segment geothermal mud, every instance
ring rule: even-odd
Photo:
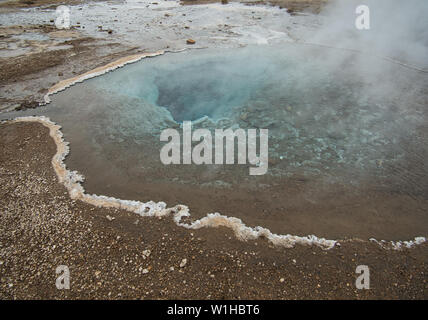
[[[88,192],[145,202],[150,201],[189,205],[194,219],[201,219],[209,212],[220,212],[224,215],[238,217],[251,227],[264,226],[276,234],[314,234],[331,239],[358,238],[368,239],[372,237],[396,241],[426,234],[427,221],[426,167],[424,162],[427,137],[425,104],[426,88],[425,66],[417,59],[424,55],[412,54],[397,58],[396,46],[392,48],[389,63],[372,57],[388,57],[382,54],[386,46],[379,40],[371,48],[374,52],[368,60],[365,50],[354,50],[338,59],[338,55],[316,49],[312,55],[302,54],[301,60],[293,61],[274,77],[272,60],[251,59],[251,54],[240,60],[242,65],[252,66],[243,75],[233,69],[240,65],[225,48],[246,46],[250,44],[277,44],[295,41],[305,35],[305,44],[327,43],[326,50],[332,48],[328,38],[329,28],[324,28],[313,37],[308,36],[320,22],[317,17],[290,16],[283,10],[261,7],[248,7],[237,4],[181,7],[174,3],[163,2],[144,11],[146,15],[136,17],[134,11],[126,11],[131,4],[137,13],[143,6],[132,1],[106,11],[102,4],[91,7],[79,6],[75,15],[88,34],[99,38],[100,32],[94,21],[85,17],[84,11],[104,12],[107,20],[115,21],[115,14],[123,15],[135,22],[139,19],[150,21],[146,26],[153,32],[130,32],[138,23],[131,24],[116,23],[111,40],[118,39],[122,33],[130,43],[147,43],[158,51],[180,51],[188,37],[197,38],[196,48],[210,47],[221,48],[216,60],[206,63],[201,59],[190,59],[185,63],[178,61],[176,69],[168,67],[168,57],[158,57],[161,67],[126,68],[60,91],[69,86],[146,56],[140,53],[61,82],[50,89],[45,97],[47,103],[52,96],[53,102],[45,108],[14,115],[48,115],[54,122],[62,124],[66,139],[74,147],[67,159],[68,166],[80,172],[88,179],[83,183]],[[158,137],[162,128],[173,127],[179,129],[181,121],[188,117],[198,122],[197,126],[213,129],[219,127],[269,128],[271,134],[269,173],[257,180],[247,176],[248,167],[161,167],[158,157],[160,146]],[[33,10],[31,15],[34,23],[47,18],[48,11]],[[354,34],[344,47],[352,47],[360,43]],[[420,54],[424,49],[411,42],[409,36],[405,41]],[[7,16],[6,23],[17,21],[22,14]],[[210,76],[210,62],[218,73]],[[334,40],[338,43],[344,35],[339,33]],[[15,90],[15,85],[8,84],[5,90]],[[229,88],[238,95],[225,92]],[[203,19],[209,13],[212,20]],[[178,24],[187,19],[186,26]]]
[[[352,65],[345,71],[331,70],[325,51],[314,51],[293,46],[275,54],[276,47],[222,50],[222,55],[209,51],[173,53],[140,62],[72,87],[51,97],[54,102],[39,111],[62,125],[67,140],[71,142],[73,150],[67,160],[70,167],[86,176],[85,187],[91,193],[110,195],[122,199],[165,201],[168,205],[183,204],[189,205],[193,217],[202,218],[209,212],[217,212],[242,219],[252,227],[263,226],[278,234],[314,234],[332,239],[351,237],[399,240],[424,235],[426,228],[426,169],[420,159],[425,150],[419,147],[426,138],[423,117],[419,116],[424,104],[420,90],[403,95],[400,88],[414,82],[424,83],[425,76],[403,68],[401,77],[395,79],[395,95],[389,89],[375,95],[359,78],[354,79]],[[161,129],[171,127],[180,129],[180,123],[173,118],[194,115],[188,110],[204,110],[213,113],[198,120],[194,128],[266,128],[270,129],[269,172],[264,176],[250,177],[246,166],[164,166],[159,159]],[[56,86],[52,92],[76,81],[110,70],[122,61]],[[308,54],[310,63],[293,61],[303,53]],[[254,59],[248,70],[234,60],[250,62]],[[316,66],[320,54],[326,65],[325,69]],[[230,105],[226,88],[236,93]],[[175,106],[173,110],[161,105],[160,101]],[[270,72],[271,80],[260,75]],[[342,55],[329,57],[335,62]],[[263,50],[271,50],[262,59]],[[279,75],[273,70],[284,70]],[[281,88],[274,83],[284,83]],[[240,85],[251,91],[241,90]],[[402,68],[391,64],[390,68]]]
[[[334,240],[329,240],[312,235],[308,236],[278,235],[265,228],[260,227],[252,228],[248,227],[238,218],[224,216],[218,213],[210,214],[203,218],[192,222],[191,224],[181,222],[182,218],[190,217],[188,206],[178,205],[172,208],[166,208],[166,204],[163,202],[156,203],[151,201],[145,203],[137,201],[123,200],[101,195],[93,195],[86,194],[80,183],[85,179],[77,171],[68,171],[63,161],[69,152],[68,144],[64,140],[60,130],[60,126],[56,125],[47,118],[43,117],[24,117],[13,120],[12,122],[38,122],[49,128],[50,135],[54,140],[58,150],[52,159],[52,165],[60,183],[64,185],[68,191],[72,200],[80,200],[92,205],[99,207],[114,208],[121,209],[133,212],[142,216],[148,216],[159,217],[172,215],[174,221],[177,225],[190,229],[199,229],[205,227],[226,227],[232,229],[236,237],[241,240],[253,240],[263,237],[276,246],[291,248],[296,244],[311,245],[315,245],[325,249],[331,249],[340,242]],[[427,241],[424,237],[415,237],[415,240],[405,241],[393,241],[377,240],[373,238],[368,239],[378,244],[383,248],[397,250],[404,247],[409,248]]]
[[[206,168],[163,167],[159,162],[157,144],[159,128],[179,125],[163,106],[155,106],[159,98],[144,90],[151,87],[150,82],[144,82],[154,74],[138,63],[72,87],[57,95],[53,95],[54,101],[43,112],[58,118],[75,148],[70,156],[69,165],[86,176],[85,185],[89,192],[108,196],[87,195],[80,183],[84,180],[80,175],[67,172],[62,162],[68,151],[60,144],[59,152],[54,159],[54,165],[61,181],[66,185],[72,197],[96,205],[103,205],[126,209],[144,215],[172,215],[177,224],[190,228],[209,226],[227,226],[233,229],[239,239],[252,239],[263,236],[276,245],[292,246],[296,243],[316,244],[325,248],[334,247],[335,241],[314,236],[304,237],[278,234],[314,234],[332,239],[360,238],[364,239],[375,238],[395,240],[388,245],[398,249],[402,244],[399,240],[424,235],[424,187],[412,176],[407,187],[401,183],[401,193],[393,185],[379,184],[385,177],[378,173],[391,174],[385,163],[399,163],[404,156],[397,156],[398,149],[383,140],[390,131],[384,132],[375,126],[385,115],[380,107],[376,117],[366,123],[350,117],[352,127],[366,133],[363,142],[358,134],[341,138],[353,143],[345,145],[351,154],[342,153],[340,158],[322,161],[323,150],[320,146],[334,142],[336,147],[341,146],[336,141],[342,139],[332,133],[321,134],[323,125],[315,126],[307,116],[314,110],[302,108],[297,110],[299,100],[284,105],[283,99],[276,109],[259,101],[257,113],[263,119],[280,118],[277,108],[295,122],[286,122],[297,141],[305,133],[299,124],[311,123],[315,132],[308,132],[318,138],[310,140],[304,139],[298,143],[308,146],[308,141],[322,144],[313,146],[312,162],[308,167],[308,160],[302,159],[297,163],[282,155],[280,145],[271,149],[270,173],[261,181],[250,181],[240,168],[216,168],[217,172]],[[50,91],[51,95],[71,85],[115,69],[132,62],[161,53],[128,57],[56,85]],[[359,161],[350,160],[350,156],[367,144],[367,139],[384,149],[380,159],[376,149],[375,159],[368,149],[358,155]],[[176,58],[196,68],[208,57],[200,52]],[[246,107],[244,120],[242,109],[235,116],[235,122],[244,127],[248,121],[259,121]],[[227,126],[233,125],[220,116],[216,118],[205,117],[198,124],[214,127],[220,124]],[[51,135],[62,137],[58,127],[44,118],[24,118],[20,120],[39,120],[51,128]],[[143,90],[140,100],[133,98],[131,105],[123,96],[133,93],[133,85]],[[138,119],[135,123],[108,122],[119,111],[121,119]],[[409,115],[407,122],[397,118],[399,126],[413,127],[418,121]],[[271,120],[272,139],[285,129],[274,129],[282,123]],[[317,115],[319,121],[337,111],[325,109]],[[166,60],[155,65],[177,65],[177,61],[165,56]],[[405,247],[425,241],[423,237],[417,237],[415,241],[404,242]],[[188,207],[180,204],[188,205],[192,214],[190,224],[181,222],[182,218],[190,216]],[[74,108],[61,108],[62,103],[66,104],[74,97]],[[315,77],[313,73],[303,83],[309,86]],[[284,152],[294,142],[287,137]],[[166,203],[179,205],[166,210]],[[153,124],[165,116],[164,123]],[[229,74],[223,74],[222,80],[228,80]],[[340,129],[346,133],[346,121]],[[166,76],[173,83],[173,73]],[[142,78],[133,79],[132,76],[142,74]],[[153,99],[151,104],[146,104],[148,97]],[[205,216],[206,212],[222,212]],[[149,69],[154,60],[147,60]],[[325,106],[338,102],[332,99]],[[115,99],[112,94],[119,94],[120,99]],[[389,181],[398,179],[393,174]],[[262,64],[261,68],[264,72],[267,66]],[[252,78],[258,80],[257,71]],[[337,129],[336,123],[329,128]],[[271,112],[270,117],[262,112]],[[285,140],[282,135],[277,141]],[[227,59],[221,63],[227,66]],[[288,164],[281,168],[281,162]],[[289,111],[297,111],[295,116]],[[117,198],[135,200],[126,201]],[[178,68],[180,74],[184,69]],[[414,105],[417,111],[417,100]],[[308,172],[308,168],[316,169]]]

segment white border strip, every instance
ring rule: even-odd
[[[51,87],[45,95],[44,98],[44,103],[41,103],[41,105],[50,103],[51,101],[49,97],[51,95],[61,91],[77,83],[82,82],[85,80],[99,76],[131,63],[133,63],[147,57],[153,57],[164,54],[166,52],[162,50],[152,53],[145,53],[132,55],[121,58],[105,65],[94,69],[82,74],[75,77],[63,80]]]

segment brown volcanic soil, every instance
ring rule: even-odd
[[[191,231],[176,226],[170,219],[143,218],[129,212],[94,207],[78,201],[71,201],[64,187],[58,183],[50,162],[56,148],[46,128],[36,123],[2,124],[0,126],[0,299],[82,299],[86,298],[107,299],[191,298],[210,299],[330,299],[334,298],[357,299],[377,298],[408,299],[427,299],[428,245],[424,244],[414,249],[398,251],[383,250],[376,244],[365,242],[346,242],[328,252],[315,247],[298,246],[292,249],[274,248],[266,241],[240,242],[226,229],[206,229]],[[44,47],[35,41],[28,44],[29,53],[0,59],[0,109],[35,106],[49,87],[61,80],[84,72],[123,56],[136,53],[136,49],[113,44],[106,44],[79,34],[77,30],[70,30],[77,33],[72,39]],[[47,33],[54,32],[49,25],[0,27],[0,43],[11,41],[10,34]],[[269,3],[297,11],[318,12],[323,0],[273,0]],[[72,4],[80,1],[35,0],[20,1],[0,2],[2,10],[45,5]],[[355,267],[361,264],[369,265],[371,272],[371,289],[362,291],[355,288]],[[57,290],[55,286],[56,275],[55,270],[58,265],[68,265],[71,273],[71,290]],[[7,85],[18,89],[12,93],[1,91],[1,87]],[[143,255],[143,250],[152,250],[148,258]],[[187,264],[180,269],[181,259],[187,259]],[[203,1],[184,1],[195,4]]]
[[[1,3],[0,4],[0,8],[22,8],[33,7],[51,5],[58,6],[56,5],[67,4],[77,4],[84,1],[80,0],[7,0]]]
[[[206,229],[191,231],[176,226],[170,218],[144,218],[129,212],[95,207],[70,199],[64,187],[58,183],[51,162],[56,147],[46,128],[36,123],[0,123],[0,299],[79,299],[88,298],[105,299],[189,298],[208,299],[344,299],[390,298],[395,299],[427,299],[428,245],[424,244],[415,248],[396,251],[382,249],[376,244],[365,242],[347,242],[327,252],[315,247],[298,246],[292,249],[274,248],[264,240],[242,242],[235,239],[228,229]],[[357,290],[355,286],[355,267],[361,264],[369,265],[371,275],[371,290]],[[55,270],[58,265],[68,265],[71,275],[71,290],[58,290],[55,285],[56,275]],[[143,253],[144,249],[152,251],[147,258]],[[187,265],[180,267],[182,259],[187,259]]]
[[[119,58],[140,52],[139,48],[93,38],[85,36],[77,27],[69,30],[57,30],[54,25],[44,24],[40,25],[26,25],[0,26],[0,46],[14,45],[17,41],[11,36],[30,36],[35,33],[48,36],[50,40],[40,41],[36,40],[26,41],[24,46],[18,47],[15,51],[9,50],[0,50],[0,97],[0,111],[18,109],[32,108],[37,107],[50,87],[62,80],[72,77],[108,63]]]
[[[235,2],[246,3],[250,5],[255,4],[270,4],[286,8],[293,12],[309,11],[311,12],[318,13],[321,8],[328,0],[267,0],[269,1],[261,0],[239,0]],[[85,0],[8,0],[0,3],[0,7],[7,8],[23,8],[41,6],[45,6],[50,5],[55,6],[63,4],[69,4],[67,5],[77,4],[82,2]],[[222,0],[181,0],[182,4],[187,4],[191,5],[211,3],[222,2]],[[233,2],[236,0],[232,0],[228,2]],[[97,0],[102,1],[104,0]]]

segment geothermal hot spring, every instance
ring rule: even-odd
[[[357,237],[365,239],[406,240],[418,236],[425,236],[428,229],[428,182],[427,178],[428,132],[427,120],[428,74],[376,57],[363,57],[357,53],[305,45],[290,44],[279,46],[249,46],[244,48],[191,50],[148,58],[73,86],[52,96],[50,104],[29,113],[49,116],[51,120],[62,125],[65,138],[71,145],[71,152],[66,160],[67,167],[86,176],[84,186],[88,193],[102,194],[123,199],[164,201],[171,207],[177,204],[189,205],[193,219],[214,212],[241,218],[248,226],[263,226],[276,233],[302,235],[313,234],[331,239]],[[184,120],[193,120],[193,128],[269,129],[269,170],[262,176],[249,176],[249,165],[164,165],[160,160],[160,151],[165,142],[160,142],[160,133],[167,128],[179,128]]]

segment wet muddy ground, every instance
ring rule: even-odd
[[[412,299],[427,299],[427,244],[399,251],[386,250],[371,242],[345,242],[339,247],[326,251],[313,247],[298,246],[290,250],[275,248],[263,240],[244,242],[236,240],[230,231],[222,228],[191,231],[177,227],[170,219],[143,218],[129,212],[94,207],[77,201],[70,200],[64,187],[58,183],[50,162],[56,148],[45,127],[37,124],[2,124],[0,128],[0,272],[0,297],[4,299],[51,298],[118,298],[145,299],[149,298],[242,299],[329,299],[338,298],[361,299],[371,298]],[[209,9],[204,8],[204,1],[184,1],[183,5],[170,1],[111,1],[106,2],[33,0],[31,1],[0,1],[0,111],[36,108],[48,89],[59,81],[75,76],[124,56],[141,52],[203,48],[210,45],[229,47],[299,39],[302,34],[318,27],[318,17],[305,14],[318,12],[323,1],[270,1],[275,6],[264,6],[258,0],[249,4],[212,2]],[[69,4],[72,10],[70,30],[58,30],[54,24],[57,3]],[[371,267],[371,290],[358,290],[355,286],[355,267],[363,263]],[[69,265],[71,273],[71,291],[58,291],[55,286],[55,270],[58,265]],[[197,41],[192,46],[186,43],[189,38]],[[104,14],[97,19],[92,18],[96,12]],[[279,25],[285,32],[278,34]],[[148,257],[143,250],[150,250]],[[187,262],[180,268],[184,258]]]
[[[55,152],[55,145],[46,128],[39,124],[24,123],[14,124],[1,123],[0,128],[0,222],[0,298],[5,299],[335,299],[427,299],[427,245],[423,244],[412,249],[386,250],[371,242],[345,242],[330,250],[298,245],[294,249],[275,248],[263,239],[246,242],[238,241],[229,230],[221,228],[190,231],[176,226],[170,218],[146,218],[124,211],[94,207],[81,202],[70,200],[65,188],[58,182],[51,164],[51,158]],[[369,291],[355,288],[356,266],[369,265],[371,282]],[[55,271],[58,265],[68,265],[70,272],[70,290],[58,290],[55,285],[57,275]]]

